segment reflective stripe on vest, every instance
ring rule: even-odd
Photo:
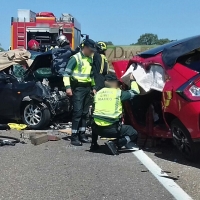
[[[101,57],[101,65],[100,74],[102,74],[104,70],[105,62],[107,63],[107,74],[109,70],[109,66],[108,61],[105,55],[101,54],[100,53]]]
[[[80,82],[90,82],[92,81],[91,77],[93,77],[93,73],[91,63],[92,63],[92,59],[91,58],[83,57],[82,57],[80,52],[74,55],[75,60],[76,58],[77,64],[74,70],[73,71],[72,76]]]
[[[46,47],[45,51],[48,51],[54,49],[54,47],[52,45],[50,48]]]
[[[104,121],[108,121],[109,123],[109,119],[112,121],[119,120],[120,116],[121,118],[122,110],[121,95],[121,91],[120,89],[110,88],[104,88],[97,92],[97,93],[95,96],[95,104],[94,119],[96,124],[100,126],[102,126],[102,120]]]

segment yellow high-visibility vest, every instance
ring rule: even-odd
[[[92,68],[92,58],[86,57],[81,55],[81,52],[78,53],[74,55],[73,55],[77,62],[77,64],[74,70],[73,69],[72,77],[73,77],[80,82],[85,83],[92,82],[93,73]]]
[[[101,65],[100,74],[102,74],[104,70],[105,61],[107,64],[107,74],[109,71],[109,64],[107,59],[105,55],[101,54],[100,53],[101,57]]]
[[[95,96],[95,103],[94,120],[97,125],[102,126],[107,126],[113,124],[113,120],[117,122],[121,118],[122,112],[121,94],[121,90],[120,89],[110,88],[104,88],[97,92],[97,93]],[[109,120],[110,119],[112,122],[109,122]],[[108,120],[105,120],[105,119],[109,119]]]

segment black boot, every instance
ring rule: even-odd
[[[116,142],[111,141],[107,141],[105,144],[109,149],[113,156],[114,155],[119,155],[118,150],[117,152],[117,147],[115,143]]]
[[[81,133],[83,134],[80,134],[79,138],[82,143],[91,143],[91,141],[87,138],[85,134]]]
[[[116,139],[111,141],[114,142],[116,146],[118,151],[120,151],[122,147],[120,143],[119,144],[119,139]]]
[[[127,142],[126,138],[121,138],[117,140],[116,144],[118,148],[118,150],[121,150],[122,147],[127,144]]]
[[[82,146],[82,144],[77,135],[73,135],[72,133],[71,140],[71,144],[75,146]]]
[[[90,147],[90,151],[92,152],[95,151],[96,151],[101,147],[97,144],[99,143],[92,143]]]

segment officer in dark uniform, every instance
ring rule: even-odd
[[[71,56],[75,54],[74,50],[73,52],[70,46],[70,42],[69,41],[65,35],[60,35],[56,38],[56,42],[58,46],[58,48],[53,48],[52,51],[53,69],[54,74],[55,73],[63,76],[64,75],[66,66]]]
[[[103,42],[97,42],[97,52],[95,52],[93,57],[94,65],[94,77],[96,85],[96,90],[98,91],[104,87],[105,75],[107,75],[109,70],[109,64],[107,59],[106,56],[107,45]]]
[[[71,145],[81,146],[84,142],[90,142],[85,135],[86,127],[86,117],[89,110],[90,100],[90,92],[93,88],[93,92],[96,93],[94,80],[93,73],[93,61],[92,56],[96,49],[96,45],[94,41],[90,39],[86,39],[82,45],[82,50],[76,54],[71,57],[65,70],[65,74],[63,80],[66,88],[66,92],[68,96],[72,96],[73,107],[72,128]]]
[[[131,89],[127,91],[120,91],[118,81],[116,76],[109,74],[105,76],[105,87],[97,92],[95,96],[95,107],[93,115],[94,121],[92,127],[92,138],[91,151],[97,150],[100,147],[97,143],[98,135],[102,137],[109,138],[118,138],[114,141],[109,141],[105,143],[111,151],[113,155],[118,155],[117,147],[120,148],[124,146],[130,150],[134,150],[139,149],[134,142],[136,141],[137,137],[137,132],[132,126],[128,125],[121,125],[122,109],[122,102],[131,99],[136,95],[140,93],[138,86],[135,80],[132,77],[131,84]]]

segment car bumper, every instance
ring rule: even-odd
[[[178,117],[180,120],[184,125],[190,133],[191,137],[194,142],[200,142],[200,102],[189,102],[191,103],[187,103],[183,106],[181,107],[180,105],[179,111],[180,109]]]

